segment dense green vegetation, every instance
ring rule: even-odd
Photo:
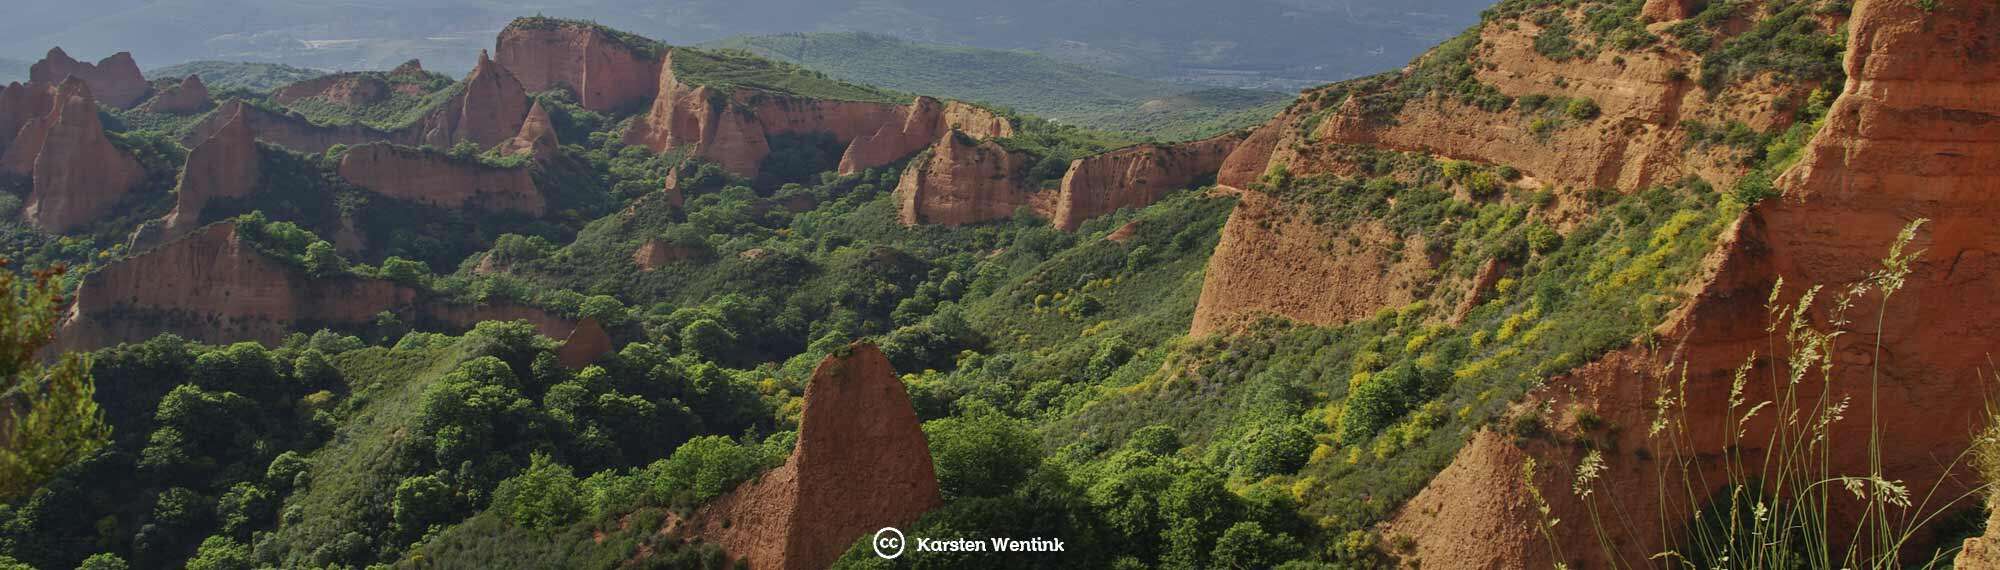
[[[1140,79],[1067,63],[1034,52],[993,50],[923,43],[866,33],[812,33],[737,37],[709,44],[718,47],[739,49],[820,71],[844,80],[944,98],[974,101],[1087,128],[1128,133],[1160,140],[1196,139],[1263,122],[1291,98],[1285,94],[1237,89],[1217,89]]]
[[[286,85],[322,76],[323,72],[281,64],[268,63],[214,61],[196,61],[148,70],[146,74],[150,77],[178,78],[197,74],[211,91],[222,89],[242,89],[255,92],[266,92]]]

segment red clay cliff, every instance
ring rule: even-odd
[[[903,385],[880,350],[869,344],[856,344],[828,356],[815,369],[807,385],[796,447],[785,464],[748,482],[702,510],[692,525],[696,532],[754,570],[816,570],[827,568],[860,538],[888,526],[906,526],[943,503],[927,442]]]

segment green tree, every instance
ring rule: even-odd
[[[421,286],[427,282],[431,275],[428,267],[421,262],[400,257],[392,256],[383,261],[381,268],[381,274],[383,278],[401,284],[411,286]]]
[[[731,353],[738,339],[735,333],[713,319],[703,318],[689,323],[680,332],[679,339],[683,353],[692,354],[710,360],[721,360]]]
[[[327,276],[339,274],[346,270],[346,261],[339,256],[333,245],[328,242],[322,240],[314,242],[306,248],[304,260],[307,269],[315,275],[320,276]]]
[[[994,496],[1008,492],[1029,476],[1041,461],[1041,450],[1038,441],[1024,422],[996,413],[984,413],[979,415],[944,418],[926,422],[923,427],[929,443],[941,489],[946,498]]]
[[[502,482],[494,492],[494,507],[516,525],[529,528],[548,529],[573,523],[580,519],[586,510],[577,493],[579,482],[568,466],[557,463],[546,454],[536,453],[531,458],[531,465],[527,470]]]
[[[36,355],[52,342],[58,318],[67,301],[60,293],[59,281],[63,268],[33,272],[32,279],[24,282],[7,269],[8,261],[0,259],[0,374],[0,502],[22,496],[52,476],[56,470],[96,451],[108,441],[111,429],[97,406],[89,356],[84,353],[64,353],[51,365],[41,364]]]
[[[1212,567],[1236,570],[1247,570],[1269,568],[1299,555],[1302,549],[1298,541],[1288,534],[1267,532],[1262,525],[1253,521],[1237,522],[1227,529],[1217,541],[1211,556]]]
[[[91,556],[82,561],[76,570],[128,570],[129,566],[127,562],[116,554],[108,553],[100,553]]]
[[[404,479],[396,487],[392,504],[392,513],[395,524],[407,533],[420,534],[433,524],[446,523],[456,518],[458,501],[449,485],[435,475],[424,475]]]
[[[255,566],[254,558],[248,546],[223,536],[210,536],[203,541],[194,557],[187,562],[186,570],[249,570]]]
[[[699,503],[720,495],[768,467],[772,462],[760,445],[740,445],[726,437],[706,436],[691,439],[677,448],[669,458],[649,466],[647,470],[656,496],[670,498],[684,498],[692,502]]]

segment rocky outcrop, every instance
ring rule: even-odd
[[[261,161],[256,140],[247,123],[239,114],[227,121],[222,129],[190,151],[181,176],[174,209],[164,218],[161,237],[171,238],[193,230],[199,224],[201,213],[210,199],[249,196],[259,183]]]
[[[1428,277],[1431,261],[1419,255],[1396,256],[1399,238],[1378,222],[1343,228],[1328,227],[1316,223],[1297,207],[1257,192],[1244,193],[1225,225],[1208,267],[1189,335],[1195,337],[1230,331],[1265,317],[1279,317],[1317,325],[1334,325],[1370,316],[1380,309],[1405,305],[1416,300],[1413,286]],[[1424,251],[1421,236],[1401,248],[1410,251]]]
[[[502,145],[499,150],[505,154],[528,156],[539,162],[545,162],[553,158],[559,151],[560,144],[550,118],[538,101],[532,105],[517,135]]]
[[[513,71],[527,91],[538,92],[562,86],[575,94],[579,105],[594,111],[612,111],[640,104],[653,97],[658,87],[661,67],[656,54],[623,43],[607,30],[591,24],[540,19],[522,19],[514,22],[500,33],[496,47],[496,56],[501,65]]]
[[[183,145],[193,147],[212,137],[231,120],[243,120],[258,140],[299,152],[316,154],[325,152],[336,145],[354,146],[376,142],[391,142],[413,146],[421,143],[412,133],[384,131],[357,124],[330,126],[316,124],[301,115],[276,111],[237,100],[230,100],[193,126],[182,140]]]
[[[1648,0],[1644,3],[1640,16],[1642,20],[1649,22],[1670,22],[1689,18],[1700,12],[1706,5],[1705,0]]]
[[[142,110],[155,113],[187,115],[207,110],[213,103],[210,99],[210,93],[198,75],[190,75],[177,84],[162,90],[139,108]]]
[[[1699,68],[1700,55],[1679,49],[1605,50],[1593,56],[1559,61],[1542,56],[1533,46],[1542,29],[1524,19],[1497,19],[1481,26],[1472,79],[1508,97],[1587,99],[1599,109],[1595,114],[1569,115],[1566,109],[1533,109],[1519,103],[1495,112],[1445,96],[1417,97],[1390,111],[1348,95],[1351,88],[1372,99],[1401,97],[1392,93],[1405,82],[1422,81],[1414,66],[1378,84],[1338,84],[1305,93],[1301,100],[1253,135],[1226,161],[1218,183],[1246,189],[1265,173],[1282,166],[1296,173],[1333,171],[1342,158],[1321,152],[1343,143],[1511,166],[1553,189],[1613,189],[1628,191],[1696,176],[1724,188],[1747,171],[1740,159],[1728,153],[1692,150],[1687,146],[1689,124],[1724,125],[1736,121],[1762,133],[1790,122],[1792,112],[1818,84],[1780,80],[1770,74],[1721,85],[1714,92],[1698,87],[1687,72]]]
[[[129,52],[119,52],[94,64],[76,61],[58,47],[50,50],[44,58],[30,67],[30,81],[47,85],[58,85],[70,77],[75,77],[90,85],[91,90],[104,105],[127,110],[144,100],[152,89]]]
[[[848,145],[860,137],[876,133],[884,125],[902,122],[905,114],[900,106],[883,103],[805,99],[748,90],[725,90],[710,86],[682,83],[674,72],[672,51],[661,57],[657,95],[649,112],[634,122],[625,137],[628,144],[644,145],[656,152],[688,147],[693,154],[720,164],[725,170],[740,176],[755,176],[770,150],[768,137],[781,134],[826,133],[840,144]]]
[[[536,215],[543,213],[544,201],[528,168],[505,168],[490,166],[475,161],[454,159],[443,154],[382,143],[375,143],[350,148],[338,167],[339,174],[351,182],[370,191],[390,197],[439,207],[515,211]]]
[[[1840,338],[1826,350],[1835,364],[1830,397],[1858,402],[1828,434],[1829,441],[1868,441],[1870,420],[1895,428],[1880,431],[1883,477],[1941,497],[1958,497],[1977,478],[1945,472],[1987,419],[1983,394],[1990,393],[1986,355],[2000,340],[1989,307],[2000,306],[2000,289],[1986,286],[2000,271],[1992,244],[2000,243],[2000,178],[1989,166],[2000,159],[2000,61],[1991,56],[2000,43],[2000,7],[1972,0],[1945,0],[1929,11],[1916,0],[1863,0],[1854,6],[1846,62],[1848,82],[1801,162],[1779,179],[1784,198],[1765,201],[1745,216],[1716,253],[1713,272],[1687,307],[1657,335],[1675,348],[1671,355],[1628,349],[1552,382],[1524,405],[1593,410],[1598,423],[1629,428],[1610,435],[1601,488],[1655,488],[1659,458],[1687,457],[1694,462],[1696,481],[1726,482],[1716,462],[1734,429],[1727,419],[1733,369],[1767,343],[1765,303],[1778,276],[1787,284],[1779,299],[1797,299],[1805,284],[1824,284],[1833,292],[1869,277],[1909,219],[1931,218],[1908,249],[1923,252],[1881,318],[1881,334],[1872,330],[1879,293],[1869,292],[1848,315],[1872,327]],[[1487,431],[1475,437],[1446,470],[1403,509],[1388,531],[1417,538],[1413,553],[1428,568],[1546,567],[1554,561],[1535,531],[1537,515],[1518,480],[1523,462],[1539,463],[1551,518],[1562,519],[1551,539],[1566,544],[1598,544],[1586,520],[1588,510],[1567,488],[1581,455],[1581,447],[1557,443],[1517,443]],[[1619,514],[1618,552],[1638,560],[1665,549],[1659,522],[1684,520],[1696,505],[1660,501],[1653,493],[1598,493],[1598,512]],[[1649,425],[1663,383],[1683,380],[1688,433],[1678,454],[1630,426]],[[1868,445],[1842,445],[1829,457],[1830,475],[1869,475]],[[1762,458],[1770,421],[1751,422],[1732,456]],[[1834,528],[1849,528],[1860,508],[1835,492]],[[1602,567],[1600,548],[1568,549],[1571,567]],[[1741,398],[1752,403],[1772,399],[1772,386],[1750,381]],[[1833,322],[1829,301],[1807,313],[1815,323]],[[1749,376],[1784,375],[1766,358]],[[1871,387],[1879,386],[1879,417],[1869,418]],[[1559,417],[1553,431],[1569,431],[1577,419]],[[1662,374],[1662,362],[1683,361],[1685,368]],[[1786,417],[1787,409],[1767,410],[1760,418]],[[1816,388],[1801,406],[1817,405]]]
[[[1242,139],[1239,135],[1229,134],[1200,141],[1172,144],[1144,144],[1075,160],[1062,180],[1054,211],[1053,224],[1064,231],[1074,231],[1087,219],[1128,207],[1142,207],[1154,203],[1170,191],[1187,187],[1216,173],[1224,160]]]
[[[575,329],[571,332],[557,351],[558,362],[567,369],[579,370],[597,361],[612,352],[612,340],[608,334],[594,318],[585,318],[578,322]]]
[[[685,247],[669,243],[662,239],[654,238],[646,241],[635,251],[632,257],[633,263],[639,267],[643,272],[650,272],[655,271],[669,263],[698,257],[698,252]]]
[[[422,142],[441,148],[450,148],[461,143],[473,143],[484,149],[507,142],[520,133],[529,114],[531,103],[523,86],[505,67],[494,62],[483,50],[473,70],[463,82],[458,96],[434,111],[423,128]]]
[[[906,526],[943,502],[926,440],[903,385],[880,350],[869,344],[855,344],[826,357],[815,369],[807,385],[795,449],[785,464],[748,482],[702,510],[691,525],[701,537],[720,546],[729,557],[756,570],[815,570],[828,567],[857,540],[887,526]]]
[[[240,114],[259,140],[304,153],[322,153],[336,145],[354,146],[382,142],[411,146],[428,145],[446,149],[468,141],[484,149],[510,141],[521,132],[532,103],[519,83],[509,71],[482,53],[479,63],[458,88],[458,93],[432,108],[416,122],[391,130],[382,130],[359,124],[319,125],[302,115],[271,110],[238,101],[226,103],[191,128],[183,143],[191,146],[210,137],[234,116]],[[323,91],[317,97],[329,96]]]
[[[1995,568],[2000,568],[2000,509],[1988,507],[1991,514],[1985,524],[1986,532],[1980,536],[1966,539],[1954,565],[1957,570],[1977,570]]]
[[[1011,217],[1018,208],[1027,206],[1047,215],[1054,193],[1028,188],[1027,173],[1033,159],[1024,153],[1011,151],[992,141],[977,141],[957,131],[948,131],[931,147],[930,154],[905,169],[895,191],[901,222],[906,225],[927,224],[957,226]]]
[[[275,345],[293,330],[323,326],[365,326],[381,311],[405,312],[420,320],[445,323],[461,329],[483,320],[530,320],[546,336],[566,335],[575,325],[538,310],[514,306],[460,306],[426,300],[423,293],[391,282],[348,275],[314,276],[262,253],[240,235],[235,223],[225,222],[206,226],[185,237],[103,267],[85,276],[58,334],[57,345],[63,350],[81,350],[147,339],[162,333],[173,333],[195,341],[219,344],[249,340]]]
[[[854,139],[844,152],[837,171],[845,175],[889,164],[911,156],[936,141],[941,134],[955,129],[979,140],[1013,136],[1012,122],[986,109],[959,102],[941,103],[934,99],[921,96],[898,112],[904,119],[883,125],[874,133]]]
[[[392,89],[388,81],[378,74],[365,72],[350,72],[323,76],[293,83],[279,88],[271,94],[272,101],[285,105],[292,105],[307,101],[321,101],[333,104],[354,107],[371,105],[385,101],[391,96]]]
[[[98,116],[98,107],[90,87],[81,79],[72,76],[56,88],[53,107],[49,114],[28,121],[0,161],[8,172],[32,176],[32,187],[23,216],[37,227],[59,233],[69,231],[94,219],[112,207],[143,179],[144,173],[136,159],[114,146],[106,136]]]
[[[54,106],[55,98],[52,86],[35,83],[24,84],[16,82],[0,87],[0,156],[4,156],[23,127],[30,121],[50,114]]]

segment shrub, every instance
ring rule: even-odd
[[[576,492],[579,482],[568,467],[555,462],[546,454],[536,453],[531,456],[531,465],[520,474],[505,480],[494,491],[493,508],[516,525],[536,529],[550,529],[576,522],[585,512]],[[413,490],[425,495],[439,491],[437,487],[421,482],[413,485]],[[430,502],[431,497],[423,497],[423,502]]]
[[[694,503],[701,503],[725,493],[776,463],[760,446],[739,444],[723,436],[705,436],[691,439],[677,448],[668,459],[657,462],[647,468],[647,475],[651,480],[651,486],[656,496]]]
[[[1038,442],[1025,423],[996,413],[979,413],[975,415],[931,420],[923,425],[935,465],[941,489],[948,500],[960,497],[986,497],[1004,494],[1026,479],[1041,461],[1041,450]]]

